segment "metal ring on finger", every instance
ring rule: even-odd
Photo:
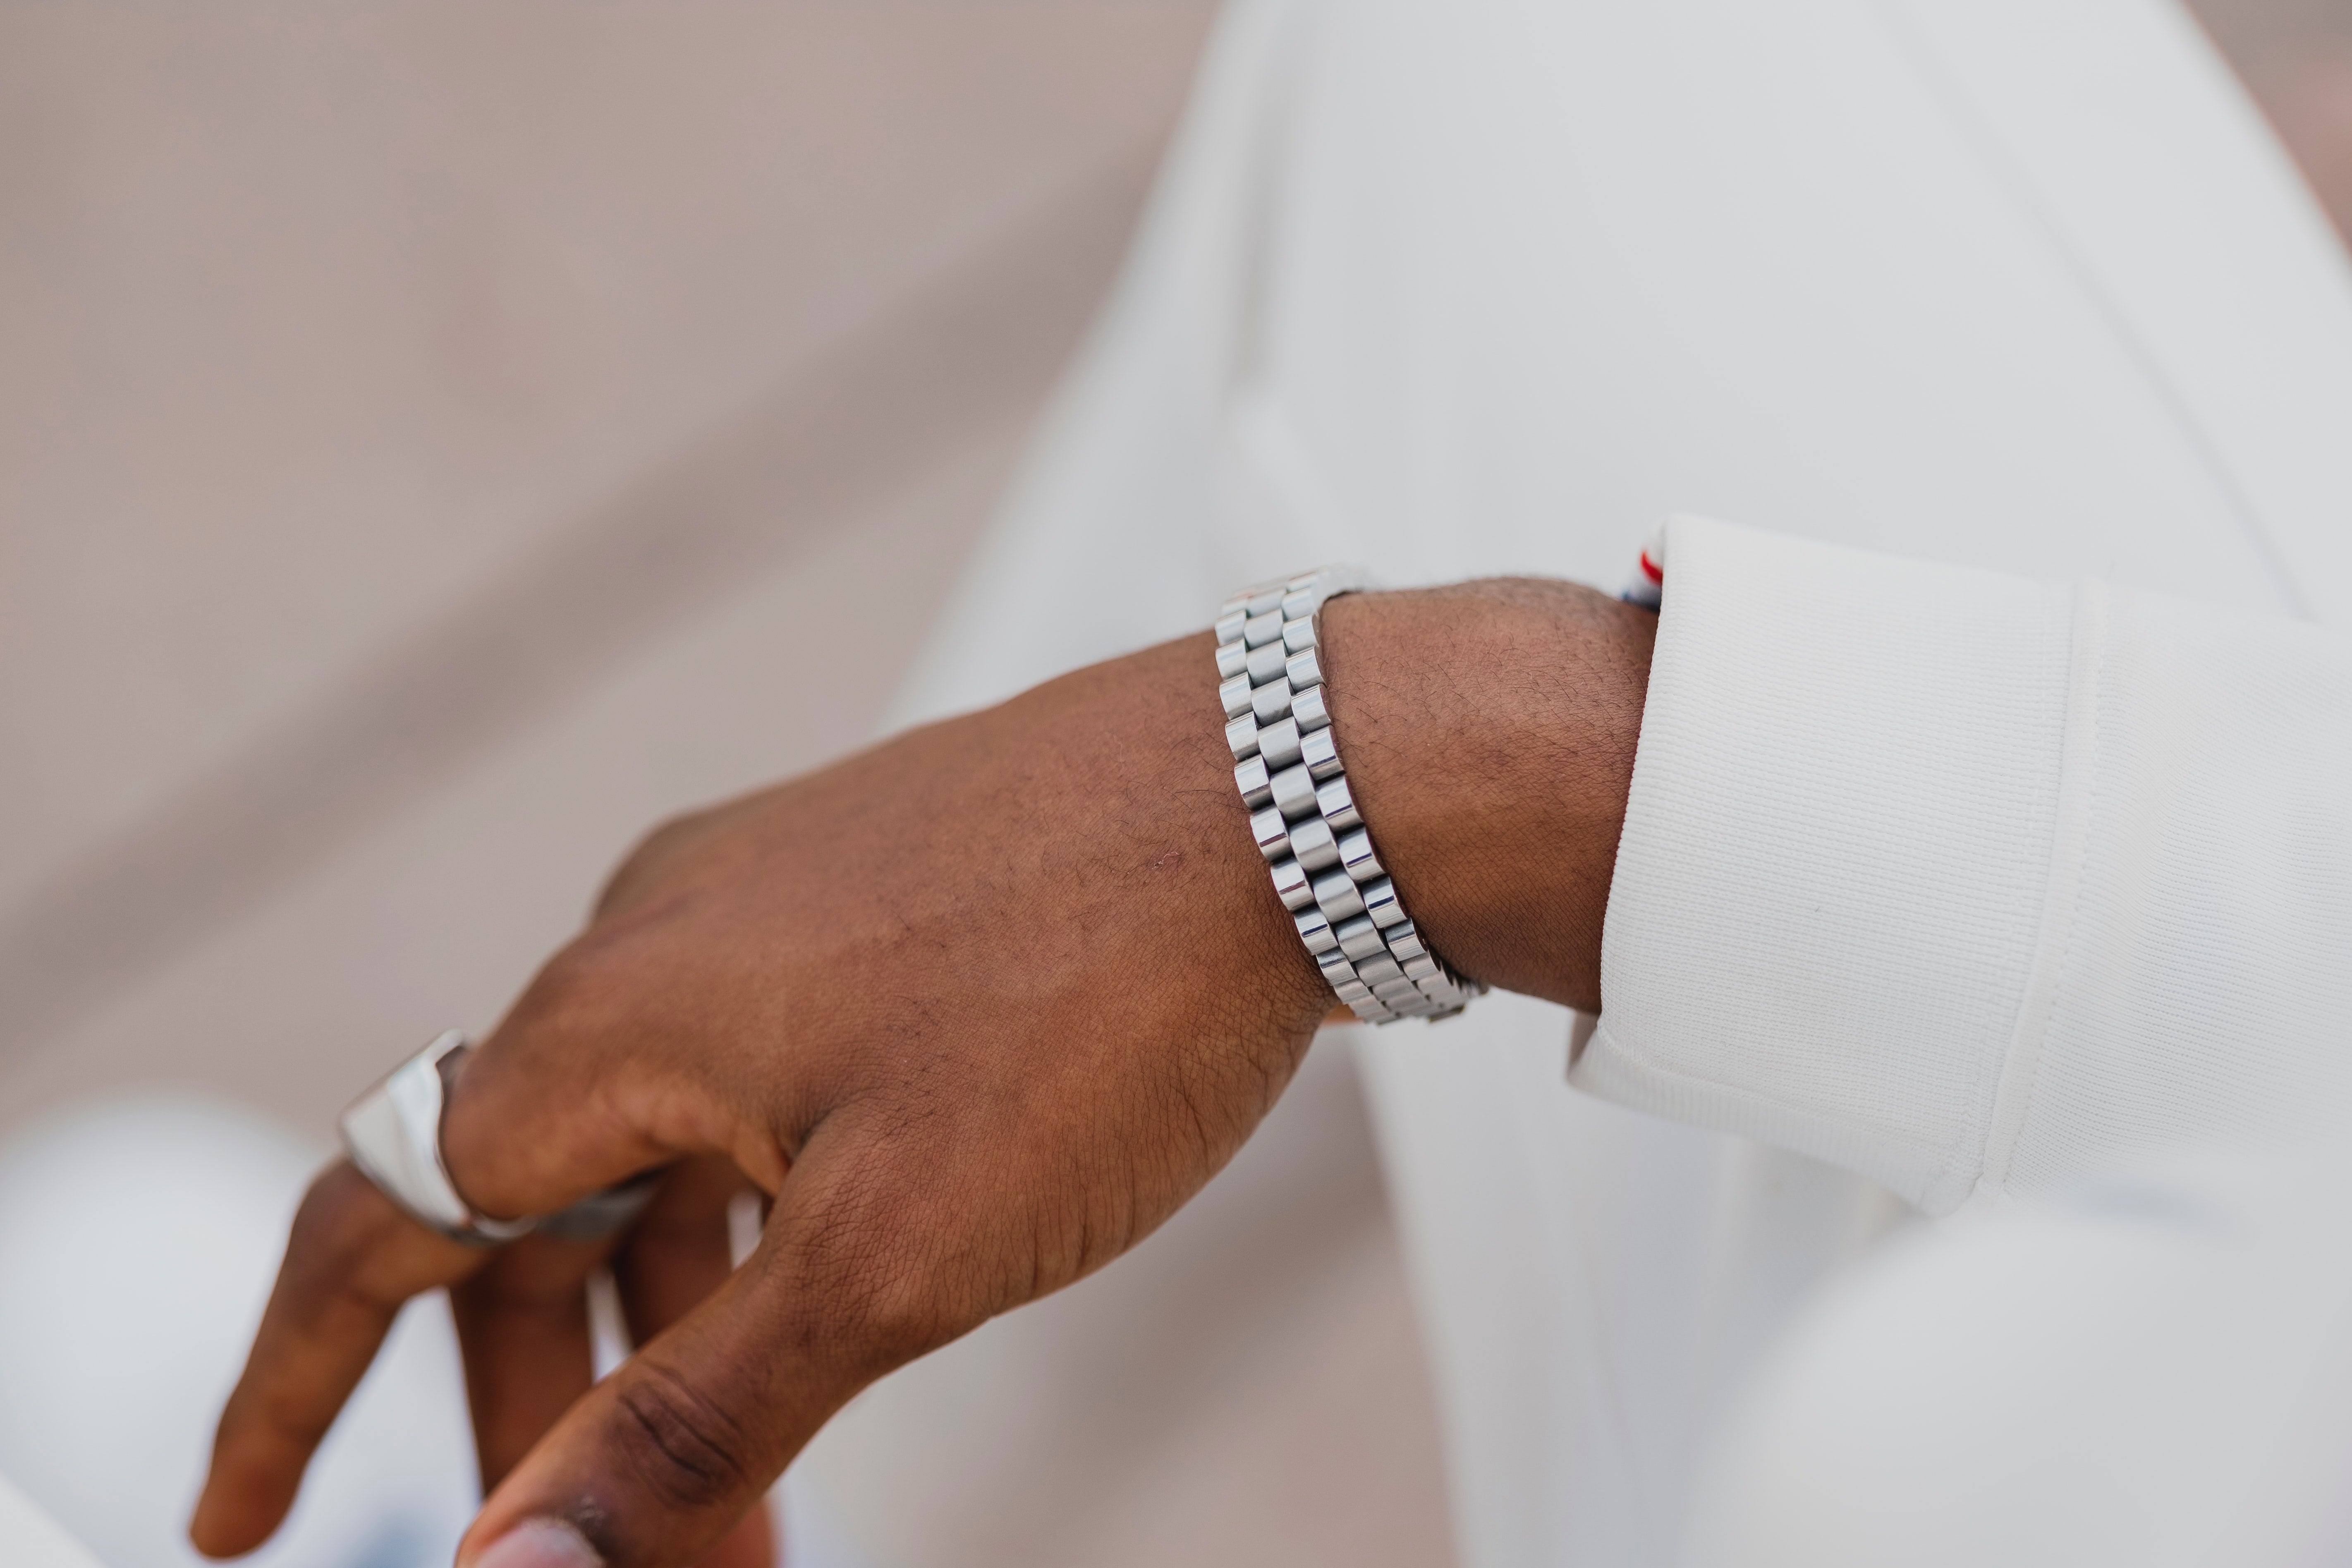
[[[652,1195],[659,1173],[647,1173],[596,1194],[553,1215],[503,1220],[476,1211],[458,1192],[443,1154],[440,1137],[448,1092],[470,1041],[462,1031],[449,1030],[437,1037],[371,1089],[345,1111],[339,1123],[342,1142],[355,1166],[413,1220],[450,1239],[473,1247],[498,1247],[537,1232],[569,1241],[591,1241],[614,1234],[632,1223]]]

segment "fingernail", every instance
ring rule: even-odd
[[[527,1521],[503,1535],[461,1568],[603,1568],[599,1555],[573,1528],[561,1521],[541,1519]]]

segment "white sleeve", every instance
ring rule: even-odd
[[[2352,1131],[2352,645],[2327,632],[2101,585],[2039,583],[1854,552],[1681,518],[1669,534],[1665,603],[1604,937],[1601,1020],[1570,1069],[1579,1087],[1633,1108],[1759,1138],[1857,1170],[1932,1213],[1948,1211],[1978,1190],[2044,1190],[2079,1172],[2189,1144],[2260,1142]]]

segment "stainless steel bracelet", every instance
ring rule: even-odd
[[[1354,569],[1336,566],[1243,589],[1225,601],[1216,623],[1217,665],[1237,786],[1251,813],[1255,837],[1302,941],[1339,997],[1363,1021],[1451,1016],[1486,988],[1458,975],[1430,950],[1404,910],[1356,808],[1329,726],[1319,654],[1319,611],[1329,599],[1369,585]]]

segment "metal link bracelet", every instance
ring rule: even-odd
[[[1331,731],[1319,659],[1318,613],[1329,599],[1369,585],[1354,569],[1335,566],[1241,590],[1226,601],[1216,622],[1217,664],[1237,785],[1253,816],[1253,833],[1300,937],[1336,994],[1364,1022],[1451,1016],[1486,988],[1456,974],[1427,947],[1403,909],[1353,802]]]

